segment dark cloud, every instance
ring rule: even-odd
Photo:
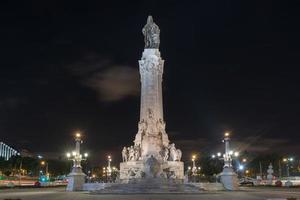
[[[251,136],[245,138],[240,141],[234,141],[233,146],[237,151],[246,151],[256,153],[260,153],[264,152],[268,153],[272,152],[281,153],[287,153],[287,146],[291,145],[291,141],[287,139],[273,138],[267,138],[255,137]],[[294,152],[299,150],[297,146],[293,146]]]
[[[137,96],[139,93],[139,77],[136,69],[131,68],[127,66],[112,66],[102,72],[96,73],[88,79],[85,80],[84,83],[86,85],[98,92],[100,96],[100,100],[105,101],[116,101],[120,100],[129,96]]]
[[[300,152],[300,149],[298,145],[294,144],[290,140],[286,139],[272,138],[266,138],[250,136],[242,139],[238,139],[233,138],[230,143],[231,148],[235,151],[241,152],[245,151],[256,154],[265,153],[292,154],[296,154]],[[204,153],[213,154],[219,152],[224,152],[224,145],[221,141],[217,141],[209,140],[205,138],[197,138],[195,139],[188,139],[178,140],[174,141],[176,145],[183,150],[184,154],[188,154],[182,157],[187,158],[193,153]]]
[[[107,102],[111,102],[120,100],[125,98],[129,96],[137,96],[139,93],[139,78],[138,69],[125,65],[114,64],[111,60],[103,58],[94,55],[90,55],[85,57],[77,63],[68,66],[68,67],[74,75],[79,77],[79,80],[81,84],[90,88],[97,92],[101,101]]]

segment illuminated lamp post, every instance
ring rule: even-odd
[[[68,159],[73,161],[73,164],[71,172],[68,176],[68,180],[67,191],[79,191],[83,189],[83,183],[84,185],[86,175],[84,174],[82,170],[81,161],[86,160],[86,159],[88,156],[87,152],[86,154],[85,152],[84,157],[80,153],[80,146],[83,142],[81,138],[81,134],[80,133],[76,133],[75,136],[75,151],[74,151],[71,153],[67,153],[66,155]]]
[[[238,180],[237,175],[234,171],[232,165],[232,156],[238,156],[238,154],[236,155],[232,150],[231,152],[229,143],[230,139],[230,135],[227,131],[224,135],[224,137],[223,141],[225,144],[225,154],[223,155],[224,163],[223,170],[220,175],[221,179],[221,182],[226,190],[237,190],[238,188]]]

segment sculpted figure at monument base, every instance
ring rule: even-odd
[[[148,165],[153,163],[149,162],[151,163],[142,161],[130,161],[128,162],[124,162],[120,163],[120,181],[123,183],[128,183],[132,181],[138,181],[138,179],[155,178],[171,179],[184,180],[184,164],[183,162],[173,161],[169,161],[161,163],[159,162],[152,165],[154,166]]]

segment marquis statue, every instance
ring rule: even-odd
[[[153,20],[152,16],[148,16],[147,23],[142,30],[144,36],[145,46],[146,49],[157,49],[159,48],[160,40],[160,30],[158,26],[153,22]]]

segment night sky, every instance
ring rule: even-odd
[[[118,161],[123,145],[131,145],[137,130],[137,125],[139,118],[139,86],[138,61],[141,57],[144,45],[141,29],[145,25],[147,17],[150,13],[161,30],[161,43],[160,50],[165,63],[163,87],[165,120],[170,140],[183,150],[184,159],[188,158],[192,152],[213,152],[220,149],[223,132],[231,131],[234,145],[239,151],[246,150],[258,153],[275,151],[293,155],[300,154],[299,140],[300,136],[300,93],[299,68],[300,48],[299,7],[288,1],[221,1],[214,0],[204,1],[151,1],[64,1],[12,2],[8,4],[1,2],[0,9],[0,54],[0,139],[18,149],[27,149],[32,152],[53,155],[66,152],[73,145],[72,134],[79,129],[84,134],[85,146],[94,160],[104,159],[105,155],[110,154]]]

